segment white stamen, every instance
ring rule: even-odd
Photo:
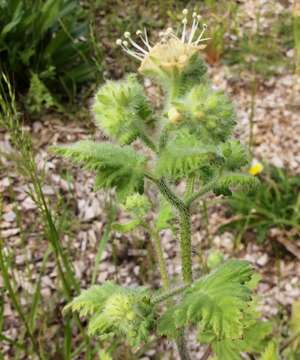
[[[143,43],[148,49],[149,50],[151,50],[151,46],[150,46],[149,42],[146,41],[146,38],[143,37],[143,32],[140,30],[139,29],[136,33],[137,36],[139,36]]]
[[[188,44],[191,44],[193,40],[195,33],[197,30],[199,23],[199,22],[198,18],[197,13],[194,12],[193,15],[193,20],[192,27],[189,39]]]
[[[183,43],[184,41],[185,43],[186,32],[187,18],[184,18],[182,21],[183,25],[183,30],[181,39]]]
[[[143,61],[143,57],[138,53],[134,51],[129,49],[128,46],[129,45],[127,41],[123,41],[121,47],[122,45],[122,49],[127,53],[137,59],[141,61],[142,59]]]
[[[188,13],[188,9],[184,9],[183,12],[184,17],[182,21],[183,27],[181,37],[176,35],[176,34],[171,27],[167,28],[165,31],[160,33],[159,36],[161,36],[163,41],[170,37],[182,42],[190,45],[195,46],[202,42],[211,39],[209,38],[202,38],[207,28],[207,24],[203,24],[201,34],[194,40],[195,35],[198,29],[201,17],[195,10],[192,14],[192,25],[190,31],[187,28],[188,21],[187,17]],[[152,49],[152,48],[149,42],[146,28],[144,28],[144,31],[138,30],[136,32],[136,36],[140,38],[142,43],[147,47],[144,48],[131,38],[130,32],[126,31],[124,34],[124,38],[128,40],[116,39],[116,45],[120,46],[126,53],[142,62]],[[129,49],[129,43],[133,48]]]
[[[211,40],[211,38],[207,37],[209,38],[204,38],[199,40],[198,43],[209,40]]]
[[[146,55],[147,53],[148,55],[147,51],[146,51],[134,41],[132,40],[130,32],[125,32],[124,35],[125,38],[127,38],[133,47],[138,50],[142,53]]]
[[[207,28],[207,25],[205,24],[203,24],[202,30],[200,34],[195,42],[195,46],[196,45],[201,41],[204,41],[202,38]]]
[[[133,46],[144,54],[146,55],[149,53],[145,50],[134,41],[130,38],[132,37],[129,37],[128,39]]]

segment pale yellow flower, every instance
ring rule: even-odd
[[[129,32],[124,33],[124,39],[118,39],[115,43],[119,46],[128,54],[141,62],[140,72],[147,71],[147,69],[157,66],[161,67],[165,70],[181,69],[184,68],[194,54],[200,50],[205,48],[207,46],[203,43],[209,39],[204,37],[207,27],[206,23],[201,25],[201,16],[195,12],[192,15],[192,24],[190,28],[188,26],[188,9],[183,9],[182,31],[180,35],[175,34],[172,28],[169,28],[165,31],[161,33],[161,40],[156,45],[152,46],[149,41],[147,31],[145,28],[144,31],[138,30],[136,33],[137,40],[134,40]]]

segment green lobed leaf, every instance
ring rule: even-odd
[[[245,309],[250,308],[251,298],[251,291],[246,285],[253,275],[253,271],[248,263],[244,261],[235,260],[231,260],[222,264],[215,270],[208,275],[195,282],[189,290],[187,290],[181,302],[177,305],[171,308],[160,318],[158,329],[161,334],[171,337],[176,334],[177,330],[191,324],[199,325],[203,330],[212,332],[216,338],[223,339],[237,339],[242,336],[244,327],[244,321],[249,319],[244,318]]]
[[[65,311],[70,309],[74,311],[78,311],[81,316],[90,316],[88,326],[88,333],[91,335],[99,335],[104,338],[115,336],[125,337],[130,344],[135,347],[139,346],[143,342],[147,342],[154,323],[154,312],[149,293],[145,288],[124,288],[110,282],[108,282],[103,285],[96,285],[84,291],[69,304],[65,307]]]
[[[64,313],[70,310],[79,312],[80,316],[86,316],[95,313],[103,307],[103,303],[107,300],[107,298],[113,294],[118,290],[118,286],[110,282],[106,282],[104,285],[98,286],[100,285],[95,285],[88,289],[82,291],[80,295],[75,298],[64,308]]]
[[[213,167],[217,161],[217,148],[213,145],[204,143],[200,141],[195,137],[187,132],[183,131],[178,133],[175,139],[171,140],[164,148],[159,157],[156,164],[156,174],[159,176],[168,176],[176,179],[190,176],[192,174],[199,171],[200,168],[205,167]]]
[[[266,348],[259,359],[262,360],[278,360],[280,359],[278,353],[278,347],[276,343],[272,341],[270,342],[269,342]]]
[[[223,157],[225,162],[224,165],[225,168],[230,171],[238,170],[242,167],[248,164],[249,160],[249,155],[244,146],[237,140],[232,139],[222,144],[221,143],[220,148],[221,156]]]
[[[172,207],[169,202],[163,200],[162,198],[160,205],[159,211],[157,217],[155,221],[155,226],[158,231],[170,228],[172,220],[174,220],[174,215]]]
[[[252,190],[256,188],[257,188],[260,183],[257,177],[243,173],[228,172],[221,175],[214,180],[214,182],[213,186],[214,190],[224,189],[237,188],[241,188],[248,191]]]
[[[143,183],[144,171],[146,160],[144,156],[137,153],[130,147],[122,147],[108,143],[97,143],[87,140],[68,145],[52,147],[52,151],[67,158],[71,159],[75,163],[83,165],[84,168],[96,171],[95,185],[96,189],[105,188],[115,188],[120,199],[124,199],[129,195],[136,192],[143,191]]]

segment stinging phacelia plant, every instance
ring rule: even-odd
[[[232,135],[235,124],[235,113],[231,102],[222,92],[214,90],[207,76],[207,69],[200,52],[204,48],[206,24],[199,26],[201,18],[196,12],[192,16],[192,27],[188,30],[187,23],[188,12],[184,9],[183,30],[179,37],[169,28],[155,46],[151,46],[146,31],[137,31],[138,44],[127,31],[117,43],[124,51],[140,61],[139,73],[149,78],[164,91],[164,101],[160,111],[153,109],[143,89],[135,75],[130,75],[120,82],[110,81],[103,85],[96,94],[93,105],[96,123],[112,141],[99,143],[88,141],[81,141],[71,145],[56,147],[55,152],[96,172],[95,189],[115,189],[117,197],[133,218],[129,223],[113,225],[116,231],[131,231],[140,226],[148,231],[153,241],[162,280],[163,289],[158,292],[143,288],[124,288],[111,282],[86,289],[66,307],[90,318],[88,329],[90,334],[98,334],[103,339],[122,336],[135,350],[149,341],[151,335],[164,336],[176,342],[181,359],[190,359],[185,339],[185,333],[189,327],[196,327],[201,344],[209,344],[208,348],[217,359],[239,360],[242,352],[262,352],[270,329],[269,324],[259,321],[252,294],[255,281],[253,270],[246,261],[230,260],[220,263],[208,274],[202,272],[201,276],[195,276],[192,264],[191,229],[191,215],[194,203],[209,193],[228,195],[236,188],[251,189],[257,187],[257,178],[244,171],[249,159],[247,151]],[[171,286],[163,252],[159,231],[172,226],[178,227],[182,273],[182,282]],[[161,195],[160,207],[152,224],[145,218],[150,209],[150,201],[145,192],[147,186],[154,186]],[[132,143],[138,139],[149,150],[142,153]],[[176,186],[180,181],[186,184],[184,193],[180,192]],[[165,311],[164,303],[169,310]]]

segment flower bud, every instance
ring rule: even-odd
[[[171,123],[175,124],[179,123],[182,117],[181,113],[174,107],[171,107],[168,112],[168,117]]]
[[[128,144],[135,140],[139,134],[136,123],[144,124],[149,122],[151,119],[151,108],[142,87],[138,82],[135,76],[128,76],[125,80],[117,82],[108,82],[97,91],[93,106],[93,110],[95,114],[95,120],[97,125],[109,136],[116,139],[122,144]]]

